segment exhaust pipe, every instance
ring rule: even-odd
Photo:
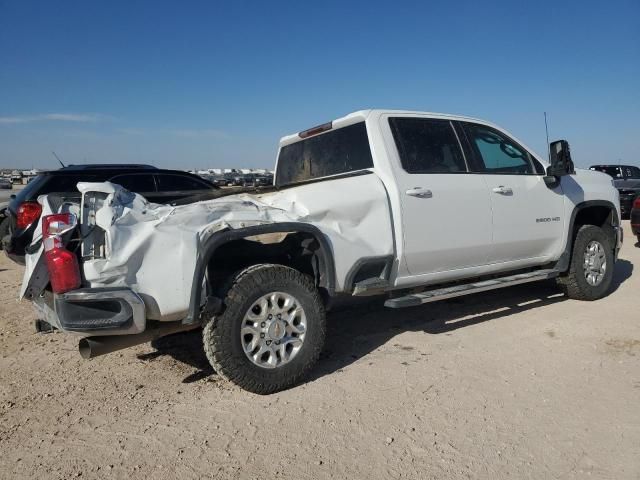
[[[79,345],[79,352],[83,359],[90,359],[116,351],[144,343],[150,342],[164,336],[176,333],[192,330],[200,327],[200,324],[184,324],[180,321],[176,322],[148,322],[146,330],[140,333],[132,335],[118,335],[86,337],[80,340]]]

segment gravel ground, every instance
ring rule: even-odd
[[[519,478],[575,478],[640,479],[640,372],[639,275],[632,275],[634,264],[640,264],[640,250],[627,227],[626,240],[615,274],[615,291],[605,299],[590,304],[565,299],[549,284],[535,284],[398,311],[383,309],[378,299],[338,308],[330,316],[327,348],[311,379],[299,387],[269,396],[252,395],[221,381],[206,363],[198,332],[177,335],[89,361],[80,359],[75,338],[57,333],[41,335],[33,333],[34,314],[29,304],[15,301],[23,269],[0,256],[0,478],[16,478],[278,478],[382,478]]]

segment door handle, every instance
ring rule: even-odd
[[[432,198],[433,194],[432,194],[431,190],[427,189],[423,187],[414,187],[414,188],[407,190],[406,193],[407,195],[416,197],[421,198]]]
[[[495,193],[496,193],[504,195],[511,195],[513,194],[513,190],[509,187],[501,186],[497,186],[499,187],[495,187],[491,190]]]

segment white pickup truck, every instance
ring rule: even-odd
[[[571,299],[595,300],[608,293],[622,236],[618,193],[607,174],[573,168],[567,141],[552,142],[549,163],[503,129],[484,121],[455,115],[368,109],[281,139],[273,187],[259,191],[222,194],[177,206],[159,206],[112,183],[80,183],[81,204],[53,194],[41,197],[43,216],[28,253],[22,296],[31,300],[48,326],[80,335],[80,353],[87,359],[174,332],[202,327],[205,353],[218,374],[253,392],[269,393],[294,385],[313,367],[324,345],[326,311],[336,295],[387,295],[386,307],[399,308],[553,277]]]

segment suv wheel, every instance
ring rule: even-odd
[[[592,225],[583,225],[578,231],[575,237],[568,275],[558,278],[558,283],[568,296],[573,299],[584,300],[595,300],[601,298],[607,294],[612,283],[614,262],[613,249],[610,243],[610,239],[602,228]]]
[[[203,343],[207,358],[218,374],[245,389],[254,393],[267,394],[282,390],[298,383],[315,364],[323,347],[325,335],[325,312],[322,300],[310,277],[286,266],[264,264],[249,267],[235,276],[224,301],[225,309],[221,315],[209,319],[203,328]]]

